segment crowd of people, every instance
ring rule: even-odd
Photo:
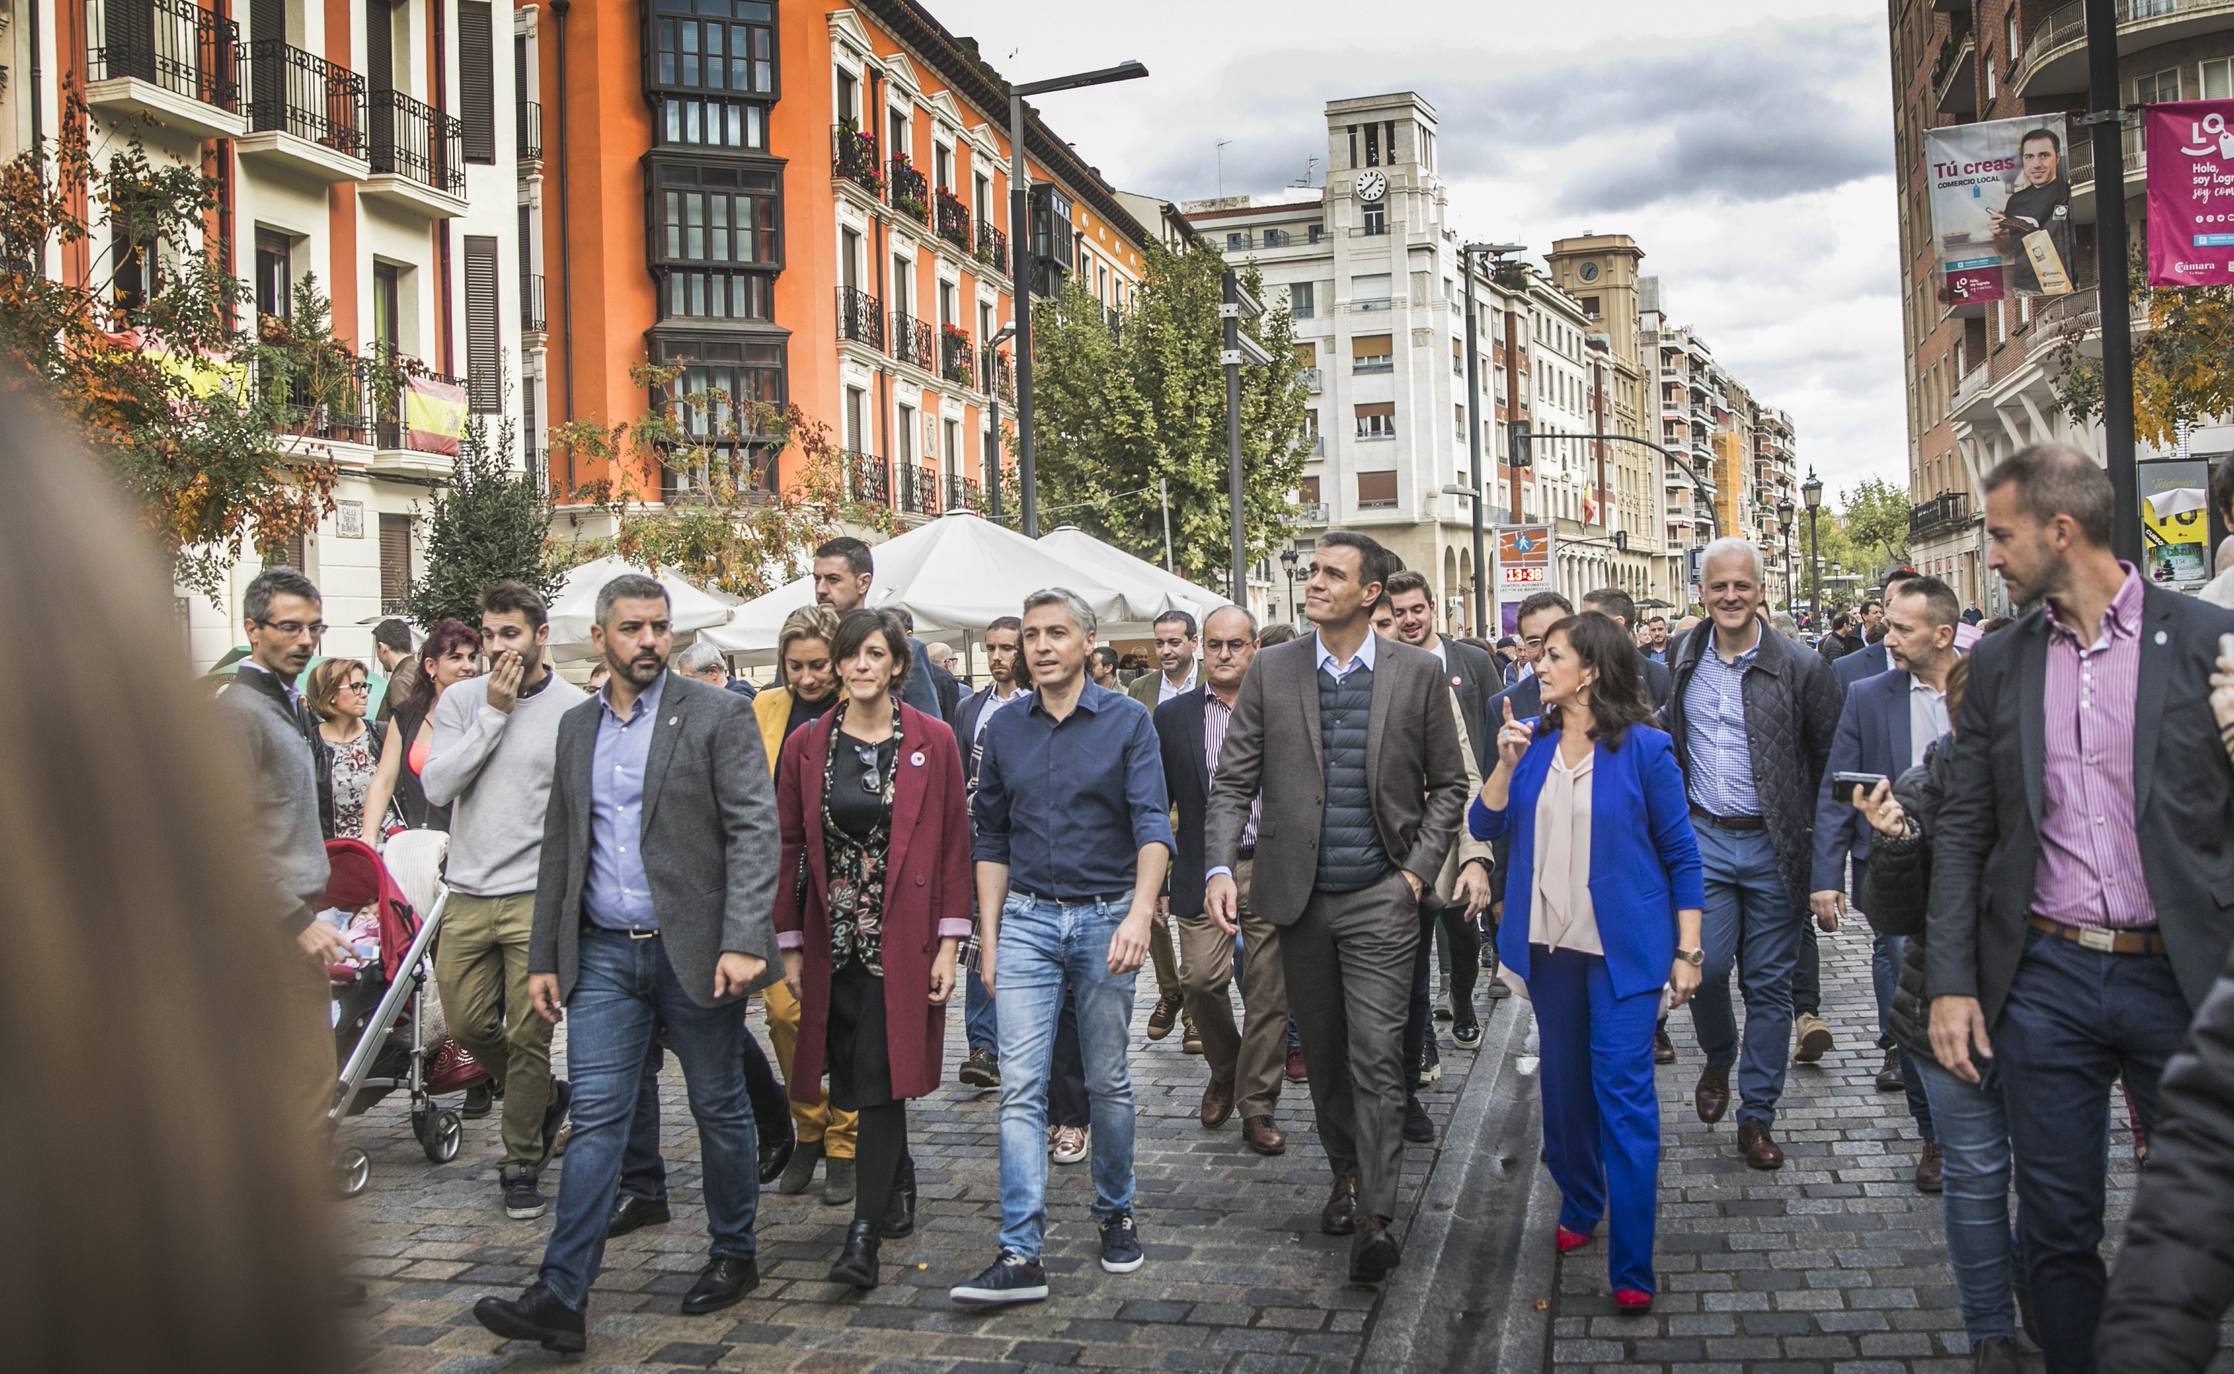
[[[2213,987],[2234,936],[2221,908],[2234,884],[2234,612],[2157,587],[2110,553],[2111,484],[2077,451],[2043,446],[2005,459],[1984,480],[1990,560],[2024,614],[1984,625],[1942,580],[1902,568],[1812,647],[1765,605],[1761,550],[1724,538],[1702,552],[1699,618],[1643,618],[1621,589],[1530,596],[1501,642],[1443,635],[1429,584],[1365,534],[1330,530],[1311,556],[1302,634],[1235,606],[1156,620],[1153,665],[1130,679],[1081,598],[1051,587],[984,629],[985,685],[964,691],[953,653],[869,602],[872,551],[851,538],[815,550],[815,604],[783,623],[775,684],[756,691],[695,647],[680,656],[659,582],[622,575],[598,595],[587,691],[553,670],[543,601],[516,583],[486,589],[477,626],[447,621],[390,660],[387,698],[372,712],[368,664],[326,659],[295,689],[322,632],[318,591],[297,571],[267,569],[246,594],[249,657],[221,703],[256,763],[260,851],[281,927],[312,960],[347,958],[339,933],[315,916],[327,838],[431,827],[450,835],[437,977],[451,1027],[501,1098],[500,1204],[515,1219],[543,1215],[542,1173],[565,1148],[549,1241],[535,1283],[474,1308],[492,1332],[577,1352],[607,1238],[668,1220],[657,1091],[664,1053],[679,1060],[702,1152],[709,1255],[681,1310],[718,1312],[758,1285],[756,1214],[762,1186],[853,1208],[832,1281],[876,1287],[882,1245],[913,1232],[918,1190],[906,1104],[942,1088],[948,1007],[963,1002],[962,1085],[998,1095],[1000,1221],[989,1265],[950,1290],[966,1306],[1043,1300],[1049,1165],[1089,1161],[1101,1268],[1129,1274],[1151,1256],[1134,1169],[1135,978],[1148,964],[1158,991],[1142,1031],[1203,1058],[1200,1122],[1271,1158],[1287,1150],[1280,1094],[1301,1081],[1328,1171],[1320,1229],[1349,1239],[1348,1278],[1379,1285],[1402,1264],[1396,1201],[1405,1143],[1435,1138],[1417,1092],[1440,1072],[1441,1020],[1462,1050],[1484,1041],[1477,1001],[1524,990],[1540,1035],[1543,1158],[1559,1191],[1558,1251],[1604,1242],[1615,1307],[1650,1310],[1662,1119],[1654,1068],[1679,1059],[1670,1014],[1688,1006],[1698,1059],[1689,1108],[1711,1128],[1735,1110],[1734,1157],[1761,1172],[1786,1163],[1776,1121],[1790,1063],[1830,1053],[1818,938],[1859,917],[1872,933],[1876,1086],[1902,1094],[1917,1137],[1913,1186],[1943,1196],[1947,1255],[1977,1369],[2015,1370],[2023,1330],[2056,1370],[2202,1368],[2234,1282],[2223,1241],[2234,1090],[2234,986]],[[2149,1164],[2118,1274],[2101,1260],[2112,1093],[2118,1086]],[[739,1009],[764,999],[773,1068]],[[551,1075],[552,1027],[565,1019],[567,1080]]]

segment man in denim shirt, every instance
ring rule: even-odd
[[[1074,990],[1091,1111],[1093,1202],[1105,1272],[1131,1273],[1144,1263],[1132,1210],[1135,1110],[1127,1059],[1134,988],[1174,846],[1158,737],[1147,709],[1121,693],[1088,683],[1084,667],[1095,646],[1096,616],[1074,593],[1052,588],[1026,599],[1022,621],[1022,650],[1036,693],[996,714],[984,729],[973,810],[980,933],[979,976],[996,998],[1000,1037],[1002,1226],[997,1260],[950,1295],[965,1305],[996,1305],[1043,1300],[1048,1291],[1040,1256],[1045,1215],[1047,1086],[1066,980]]]

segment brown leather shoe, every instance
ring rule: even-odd
[[[1279,1130],[1273,1117],[1269,1115],[1260,1115],[1245,1118],[1242,1133],[1246,1144],[1254,1151],[1262,1155],[1275,1156],[1284,1153],[1286,1143],[1284,1134]]]
[[[1220,1085],[1214,1079],[1205,1088],[1200,1105],[1200,1121],[1205,1129],[1215,1129],[1223,1124],[1231,1116],[1234,1109],[1234,1091],[1231,1085]]]
[[[1401,1250],[1394,1238],[1388,1232],[1388,1221],[1380,1217],[1368,1214],[1358,1217],[1352,1245],[1349,1276],[1352,1283],[1378,1284],[1401,1264]]]
[[[1321,1215],[1321,1231],[1330,1235],[1350,1235],[1358,1229],[1358,1196],[1359,1180],[1355,1174],[1343,1174],[1336,1176]]]
[[[1943,1190],[1943,1155],[1941,1147],[1935,1142],[1925,1142],[1914,1172],[1914,1185],[1919,1192],[1927,1194],[1940,1194]]]
[[[1146,1024],[1146,1037],[1152,1041],[1161,1040],[1169,1034],[1179,1017],[1182,1007],[1182,999],[1179,993],[1174,992],[1162,995],[1152,1010]]]
[[[1738,1149],[1748,1166],[1760,1170],[1773,1170],[1781,1168],[1785,1158],[1784,1153],[1774,1141],[1766,1125],[1756,1121],[1745,1121],[1740,1124],[1738,1131]]]
[[[1722,1119],[1728,1109],[1730,1098],[1728,1066],[1703,1066],[1694,1094],[1694,1102],[1697,1115],[1702,1122],[1711,1125]]]
[[[1677,1057],[1675,1048],[1668,1034],[1664,1022],[1655,1031],[1654,1063],[1658,1065],[1674,1064]]]

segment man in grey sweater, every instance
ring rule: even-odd
[[[432,745],[420,780],[431,804],[453,808],[446,878],[450,893],[436,956],[436,973],[451,1030],[505,1091],[501,1127],[505,1155],[498,1176],[507,1217],[540,1218],[548,1205],[537,1184],[569,1105],[570,1086],[550,1077],[551,1024],[533,1012],[528,992],[529,948],[546,809],[554,771],[560,718],[586,695],[554,674],[545,658],[548,610],[541,595],[515,581],[491,585],[480,597],[482,643],[491,656],[491,671],[445,691],[436,708]]]

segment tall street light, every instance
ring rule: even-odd
[[[1486,604],[1488,578],[1485,565],[1484,486],[1482,444],[1481,387],[1479,377],[1478,324],[1474,292],[1474,263],[1476,254],[1486,253],[1495,258],[1524,251],[1527,245],[1514,243],[1491,244],[1468,242],[1460,249],[1466,319],[1466,378],[1468,393],[1466,411],[1469,421],[1470,480],[1473,491],[1471,526],[1474,575],[1472,624],[1478,636],[1488,622]]]
[[[1000,477],[1002,464],[999,397],[997,379],[993,374],[998,347],[1017,336],[1017,325],[1012,323],[997,331],[986,343],[983,365],[989,406],[988,450],[985,477],[990,518],[997,524],[1001,520]]]
[[[1822,484],[1811,465],[1806,479],[1802,485],[1802,493],[1809,517],[1811,553],[1811,628],[1820,636],[1822,632],[1820,597],[1821,559],[1817,520],[1822,498]]]
[[[1299,552],[1292,544],[1280,553],[1279,558],[1285,570],[1288,585],[1290,614],[1289,620],[1292,625],[1299,619],[1295,589],[1295,577],[1299,556]]]
[[[1038,538],[1035,453],[1033,430],[1031,317],[1031,228],[1028,197],[1025,127],[1025,99],[1043,94],[1147,77],[1147,67],[1133,60],[1112,67],[1010,86],[1011,181],[1010,224],[1015,309],[1018,443],[1023,533],[1029,538]]]
[[[1787,612],[1796,614],[1797,600],[1797,587],[1791,547],[1791,538],[1793,518],[1796,507],[1788,493],[1778,501],[1776,508],[1784,544]]]

